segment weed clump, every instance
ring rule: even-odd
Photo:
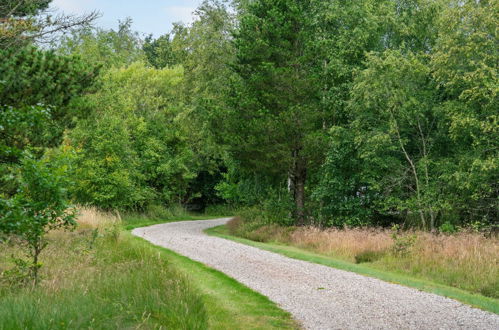
[[[355,262],[356,264],[365,263],[369,263],[374,262],[382,258],[385,254],[384,252],[378,251],[365,251],[360,253],[355,256]]]

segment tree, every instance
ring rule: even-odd
[[[364,170],[374,174],[366,189],[373,189],[383,197],[378,198],[378,208],[386,213],[395,210],[399,212],[407,211],[411,214],[418,214],[421,226],[434,229],[437,216],[446,206],[442,199],[441,184],[435,164],[443,153],[442,139],[438,139],[440,133],[440,122],[437,107],[438,94],[434,85],[429,83],[430,73],[427,61],[419,56],[411,54],[405,55],[398,51],[385,51],[382,56],[373,55],[368,58],[368,65],[358,78],[353,89],[354,96],[350,108],[356,116],[350,127],[356,132],[356,139],[361,158],[367,166]]]
[[[232,151],[243,167],[250,171],[258,171],[263,174],[283,179],[288,178],[291,193],[295,202],[295,217],[297,225],[305,222],[305,187],[308,169],[317,152],[317,137],[322,128],[320,117],[315,110],[316,100],[315,82],[311,79],[310,70],[305,55],[306,27],[308,8],[308,2],[288,0],[273,1],[262,0],[251,2],[242,14],[238,30],[235,35],[236,60],[233,67],[237,77],[234,81],[233,101],[232,108],[223,114],[229,118],[226,123],[230,126],[226,134]]]
[[[143,42],[139,34],[131,29],[132,23],[131,17],[119,22],[118,30],[111,29],[107,30],[96,28],[87,28],[78,30],[63,38],[57,49],[59,53],[67,55],[79,56],[92,65],[100,65],[105,69],[109,69],[113,67],[119,67],[129,65],[135,62],[145,60],[143,49]]]
[[[52,0],[31,0],[27,1],[13,0],[4,0],[0,6],[0,17],[9,17],[14,16],[18,17],[27,16],[32,16],[37,14],[41,11],[47,9],[49,5]]]
[[[347,88],[346,120],[331,130],[331,147],[321,172],[321,179],[313,195],[321,202],[320,215],[329,217],[328,222],[338,225],[351,224],[402,222],[431,229],[446,221],[463,224],[474,220],[491,224],[497,213],[497,124],[497,83],[496,64],[498,55],[496,44],[497,11],[492,3],[487,1],[470,2],[406,0],[389,2],[380,9],[385,18],[376,21],[385,22],[380,35],[380,44],[366,56]]]
[[[72,118],[77,115],[73,101],[91,86],[98,72],[98,68],[86,64],[75,56],[58,56],[51,51],[39,50],[33,47],[26,47],[20,50],[8,49],[0,50],[0,55],[5,56],[6,60],[0,63],[0,76],[4,79],[0,81],[0,178],[1,185],[0,193],[10,194],[15,187],[7,183],[5,179],[12,169],[12,165],[18,163],[24,151],[28,151],[36,157],[41,157],[48,147],[56,147],[61,141],[62,135],[65,129],[73,125]]]
[[[449,162],[450,168],[444,173],[449,198],[456,216],[466,221],[477,221],[487,224],[497,224],[498,215],[499,177],[499,135],[498,126],[499,91],[498,68],[499,50],[498,43],[499,3],[495,1],[473,1],[450,1],[437,22],[439,33],[436,46],[431,55],[431,67],[434,78],[441,88],[442,96],[442,114],[446,121],[446,134],[449,138],[447,148],[454,156]]]
[[[197,19],[189,26],[176,25],[171,34],[171,48],[176,60],[184,69],[184,77],[181,87],[181,98],[186,107],[179,117],[179,123],[189,141],[198,164],[198,175],[189,185],[189,201],[203,207],[208,201],[219,201],[215,187],[221,179],[220,172],[225,172],[229,159],[224,147],[218,138],[221,132],[220,123],[226,120],[220,117],[228,106],[226,97],[229,93],[231,78],[234,74],[230,68],[230,64],[234,59],[234,48],[232,42],[232,34],[236,22],[235,15],[227,5],[220,1],[203,1],[196,11]]]
[[[63,159],[47,159],[37,160],[26,154],[16,172],[16,179],[18,183],[18,191],[9,199],[0,194],[0,212],[1,216],[0,227],[0,233],[15,236],[26,249],[28,257],[30,257],[28,276],[37,284],[39,280],[39,270],[42,265],[39,260],[40,255],[47,245],[45,235],[51,230],[64,228],[71,229],[76,225],[75,219],[75,209],[68,204],[67,188],[70,183],[67,176],[67,162]]]
[[[165,68],[165,67],[177,65],[179,62],[173,48],[170,34],[165,34],[154,40],[150,34],[144,41],[143,50],[146,56],[148,62],[153,66],[158,69]]]
[[[65,146],[75,150],[76,154],[74,162],[75,169],[73,176],[77,183],[72,190],[78,203],[94,205],[106,209],[142,209],[153,202],[166,203],[182,202],[189,182],[196,173],[196,159],[179,121],[183,108],[177,90],[183,79],[183,70],[179,67],[159,70],[147,67],[141,63],[135,63],[125,68],[116,68],[108,70],[100,79],[101,89],[96,93],[85,97],[92,114],[88,118],[79,122],[76,128],[69,132],[65,141]]]
[[[49,15],[40,17],[51,1],[28,0],[26,1],[3,1],[0,8],[0,90],[0,235],[15,236],[27,250],[31,261],[28,265],[29,275],[37,284],[40,254],[46,246],[45,234],[50,230],[58,228],[71,228],[74,224],[74,213],[68,202],[69,198],[67,193],[66,158],[49,160],[44,156],[49,148],[55,147],[60,143],[63,131],[72,125],[72,117],[75,113],[72,102],[91,86],[98,70],[75,57],[57,55],[52,51],[39,49],[33,45],[33,41],[41,42],[43,38],[76,27],[87,24],[94,18],[95,14],[82,17],[59,16],[54,19]]]
[[[354,1],[330,1],[312,0],[310,7],[309,17],[310,23],[310,34],[306,41],[307,55],[313,63],[312,70],[318,85],[320,100],[317,110],[321,112],[324,130],[328,130],[332,126],[341,127],[348,124],[351,117],[347,109],[347,104],[349,99],[355,73],[364,67],[367,53],[373,51],[379,51],[383,49],[383,37],[386,33],[387,7],[388,1],[374,1],[370,0]]]

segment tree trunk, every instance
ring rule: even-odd
[[[304,159],[300,157],[298,149],[293,152],[293,163],[292,168],[290,172],[290,182],[289,187],[293,196],[294,201],[295,205],[295,224],[302,227],[305,223],[305,186],[307,174],[306,163]]]
[[[34,244],[33,245],[32,256],[33,258],[31,268],[31,275],[35,286],[37,286],[39,282],[39,256],[42,250],[42,243],[40,238],[37,238]]]
[[[306,173],[305,169],[296,179],[295,197],[296,213],[296,224],[299,226],[303,226],[305,223],[305,189]]]

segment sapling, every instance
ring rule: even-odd
[[[40,254],[47,246],[46,234],[51,230],[60,229],[72,229],[76,225],[75,216],[75,210],[68,202],[66,188],[69,184],[66,174],[68,166],[62,159],[47,159],[35,160],[29,156],[25,156],[18,168],[16,177],[18,189],[14,195],[9,197],[0,196],[0,233],[14,237],[20,246],[24,248],[29,259],[28,275],[35,285],[39,282],[39,270],[42,265],[40,261]]]

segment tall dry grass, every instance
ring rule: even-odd
[[[77,210],[77,218],[76,220],[79,226],[83,228],[97,228],[101,229],[121,224],[122,220],[120,214],[117,212],[114,213],[101,211],[94,207],[79,207]]]
[[[463,289],[469,291],[491,297],[499,298],[499,241],[497,237],[487,238],[483,234],[475,232],[462,232],[450,235],[439,234],[420,231],[401,232],[394,235],[394,231],[387,229],[366,228],[348,229],[321,229],[313,227],[283,227],[275,225],[265,226],[255,223],[245,222],[240,219],[235,219],[227,226],[231,234],[262,242],[276,242],[301,248],[313,252],[352,262],[358,262],[365,259],[357,258],[363,255],[369,255],[368,261],[370,267],[401,273]],[[401,248],[405,253],[400,253]]]
[[[294,230],[289,237],[288,243],[302,248],[314,250],[315,252],[335,256],[340,256],[344,259],[351,261],[355,261],[355,256],[369,251],[378,252],[383,252],[388,250],[393,244],[393,240],[389,231],[382,229],[370,229],[366,228],[356,229],[327,229],[323,230],[312,227],[307,227]]]
[[[25,253],[15,242],[0,244],[0,329],[183,329],[207,329],[207,316],[202,298],[183,276],[176,271],[167,260],[159,255],[157,251],[147,243],[136,240],[131,235],[120,235],[119,216],[102,212],[95,209],[85,208],[81,210],[77,220],[79,225],[75,231],[56,230],[47,235],[48,245],[41,255],[41,283],[36,287],[17,286],[11,270],[16,268],[11,256],[24,257]]]

